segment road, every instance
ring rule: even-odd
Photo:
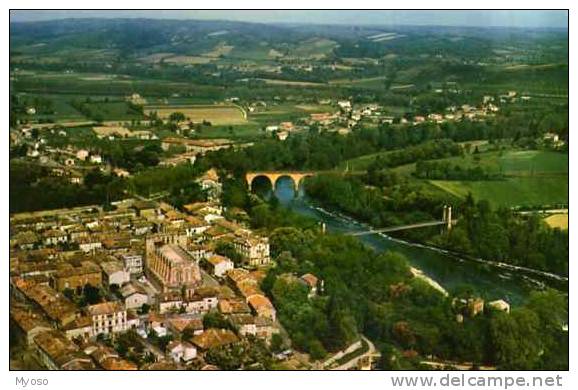
[[[368,339],[364,336],[361,336],[363,340],[367,343],[368,347],[368,351],[359,356],[355,357],[347,362],[343,364],[336,367],[331,368],[331,370],[348,370],[352,369],[357,368],[360,360],[366,358],[370,358],[370,359],[379,355],[379,353],[376,349],[374,344]]]

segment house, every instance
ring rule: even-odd
[[[82,160],[80,161],[85,161],[89,155],[89,151],[82,149],[81,149],[77,151],[76,155],[77,159]]]
[[[206,351],[210,349],[234,343],[239,341],[238,337],[231,331],[226,329],[222,329],[210,328],[201,334],[193,337],[191,341],[197,348],[203,351]]]
[[[92,286],[97,287],[102,285],[102,273],[100,267],[92,261],[85,260],[85,261],[67,263],[60,265],[58,270],[52,275],[53,285],[57,291],[61,291],[65,289],[71,289],[82,288],[89,283]]]
[[[83,351],[92,358],[99,367],[105,370],[117,371],[126,370],[138,370],[138,366],[134,363],[124,359],[122,359],[116,351],[109,347],[101,344],[92,343],[83,346]]]
[[[67,338],[72,340],[79,338],[88,339],[94,337],[93,330],[92,321],[91,317],[87,316],[79,316],[70,323],[66,325],[61,328],[65,334]]]
[[[84,176],[81,174],[77,172],[70,172],[69,177],[69,181],[73,184],[82,184],[84,180]]]
[[[500,311],[502,311],[508,313],[510,312],[510,304],[504,300],[500,299],[501,300],[496,300],[488,303],[488,306]]]
[[[186,330],[190,330],[194,336],[204,333],[204,326],[202,320],[198,318],[196,318],[190,320],[185,329]]]
[[[179,341],[171,341],[167,347],[167,352],[173,360],[173,361],[177,363],[181,361],[188,362],[197,357],[197,350],[194,346],[187,342]]]
[[[62,332],[54,330],[44,332],[40,333],[34,337],[34,348],[39,361],[43,365],[50,370],[93,370],[96,368],[91,358],[79,349],[73,342],[66,338]]]
[[[123,332],[128,330],[127,317],[126,310],[123,305],[118,302],[105,302],[89,306],[86,309],[87,314],[92,318],[93,330],[93,335],[104,334],[109,334]]]
[[[210,151],[214,151],[229,148],[235,144],[231,141],[226,139],[196,139],[196,140],[184,138],[168,137],[162,140],[161,146],[164,151],[168,151],[171,147],[178,146],[184,146],[187,153],[188,152],[193,152],[196,154],[203,154]]]
[[[161,314],[172,312],[176,312],[180,310],[183,305],[183,301],[182,296],[179,292],[173,291],[175,292],[166,292],[161,294],[157,297],[158,305],[158,312]]]
[[[84,237],[79,237],[75,240],[78,244],[80,250],[86,253],[94,252],[95,251],[102,248],[102,243],[100,240],[93,236],[88,236]]]
[[[77,311],[76,306],[62,295],[47,285],[41,284],[30,285],[32,286],[27,285],[20,287],[21,290],[26,299],[33,303],[46,314],[53,324],[60,326],[64,326],[74,321],[77,316]]]
[[[126,178],[130,177],[130,175],[129,171],[126,170],[121,168],[116,168],[112,170],[115,176],[122,178]]]
[[[137,309],[141,308],[145,304],[149,304],[149,297],[145,290],[139,284],[133,283],[128,283],[121,287],[120,292],[123,299],[124,304],[127,309]]]
[[[247,264],[254,266],[266,265],[270,263],[270,249],[268,237],[248,236],[241,236],[236,238],[233,242],[235,248],[243,257]]]
[[[206,288],[200,288],[196,289],[193,295],[189,296],[184,304],[187,313],[206,313],[218,306],[217,291],[212,288],[208,287]]]
[[[186,336],[182,334],[187,331],[190,332],[189,335],[197,335],[203,333],[204,329],[203,323],[201,317],[194,318],[190,318],[190,315],[186,314],[187,317],[171,317],[166,321],[167,327],[170,332],[174,334],[181,334],[181,338]]]
[[[467,308],[468,314],[472,317],[474,317],[480,313],[482,313],[484,309],[484,300],[481,298],[469,298],[467,302]]]
[[[279,125],[279,129],[282,131],[289,132],[293,131],[295,128],[294,124],[291,122],[281,122]]]
[[[147,218],[156,216],[158,208],[156,203],[151,201],[137,201],[139,202],[135,202],[134,207],[136,209],[137,213],[138,216]]]
[[[10,246],[18,246],[22,250],[28,250],[33,249],[36,244],[40,242],[39,236],[34,231],[29,230],[23,231],[17,234],[12,238],[10,240]]]
[[[121,259],[123,263],[125,269],[132,275],[142,275],[143,271],[143,260],[142,255],[131,253],[121,254]]]
[[[206,191],[210,199],[215,199],[219,197],[222,191],[222,186],[219,180],[219,177],[217,172],[214,168],[210,168],[201,178],[197,179],[197,183],[199,183],[202,189]]]
[[[68,240],[68,235],[63,231],[55,229],[51,229],[51,230],[46,231],[42,234],[43,238],[43,243],[46,245],[57,245],[60,243],[66,243]]]
[[[126,268],[125,268],[123,263],[119,261],[114,260],[101,263],[100,265],[103,271],[103,281],[109,286],[115,284],[121,286],[126,283],[130,281],[130,274]]]
[[[351,110],[352,108],[351,102],[347,100],[340,100],[342,101],[338,101],[337,103],[340,108],[341,109],[345,111]]]
[[[275,326],[273,321],[269,318],[259,316],[255,317],[256,336],[265,340],[270,341],[273,335],[273,334],[277,334],[280,332],[279,328]]]
[[[276,133],[276,137],[281,141],[285,141],[288,137],[289,136],[289,132],[285,131],[280,131]]]
[[[24,307],[11,307],[10,314],[11,322],[23,337],[28,345],[32,345],[34,337],[38,334],[52,329],[51,324],[44,320],[41,314]]]
[[[254,316],[250,314],[233,314],[227,317],[238,331],[239,334],[243,336],[252,335],[257,335],[257,329]]]
[[[318,283],[319,282],[318,278],[314,275],[310,273],[306,273],[308,274],[305,274],[300,277],[300,281],[307,287],[309,291],[308,296],[310,298],[316,295],[317,295]]]
[[[89,161],[94,164],[102,164],[103,161],[101,156],[98,154],[93,154],[89,156]]]
[[[187,236],[191,237],[195,235],[199,235],[203,233],[211,227],[210,223],[207,222],[203,219],[193,216],[187,216],[185,219],[184,229],[185,229]]]
[[[215,254],[207,259],[206,261],[209,271],[214,275],[218,277],[223,277],[227,271],[234,269],[234,263],[228,258],[224,256],[218,255]]]
[[[269,299],[265,296],[261,294],[256,294],[251,296],[247,300],[249,305],[256,315],[271,319],[271,320],[275,321],[276,317],[276,311],[273,305]]]
[[[245,300],[234,298],[230,299],[220,299],[218,303],[218,309],[223,315],[240,314],[248,314],[252,312]]]
[[[196,261],[200,261],[209,257],[213,255],[213,253],[211,249],[208,245],[202,245],[192,244],[187,248],[189,253]]]

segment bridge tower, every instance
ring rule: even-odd
[[[447,205],[444,205],[442,218],[442,222],[444,222],[447,230],[450,231],[452,227],[452,207]]]

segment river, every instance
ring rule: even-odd
[[[378,251],[393,251],[401,253],[406,256],[411,266],[420,269],[423,273],[436,281],[448,291],[465,284],[473,286],[479,294],[487,300],[503,299],[513,305],[520,305],[525,301],[532,290],[539,289],[545,284],[567,292],[567,282],[558,282],[519,271],[513,270],[507,270],[491,265],[453,255],[445,251],[399,240],[383,234],[368,235],[358,236],[361,241]],[[368,226],[353,219],[315,206],[313,202],[300,189],[298,195],[294,193],[292,180],[288,178],[279,178],[275,194],[282,205],[298,213],[315,219],[326,224],[327,232],[347,232],[367,230]]]

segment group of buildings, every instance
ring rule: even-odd
[[[21,348],[32,353],[43,367],[54,369],[140,369],[144,367],[125,357],[112,347],[116,338],[130,331],[139,335],[137,344],[155,359],[147,364],[162,364],[171,369],[187,367],[191,362],[202,363],[204,353],[213,347],[235,342],[249,336],[260,337],[269,342],[274,334],[279,332],[275,307],[259,286],[271,261],[268,238],[256,234],[246,227],[226,219],[218,200],[186,205],[181,212],[167,203],[128,199],[116,203],[113,211],[104,211],[98,206],[11,215],[10,261],[11,325],[22,341]],[[203,318],[208,313],[216,313],[224,317],[236,329],[204,329]],[[233,248],[238,255],[235,262],[217,250],[224,244]],[[170,337],[171,342],[163,348],[152,345],[160,337]],[[215,186],[210,173],[201,178],[206,186]]]
[[[350,133],[361,123],[372,125],[401,123],[414,126],[424,123],[440,123],[465,120],[474,121],[483,121],[493,116],[499,111],[499,107],[495,104],[495,98],[491,96],[484,96],[481,103],[476,106],[465,104],[458,106],[448,106],[445,111],[413,116],[403,115],[392,115],[387,108],[376,103],[354,104],[348,99],[334,101],[325,99],[318,102],[322,106],[334,108],[324,112],[311,113],[306,117],[301,118],[295,123],[286,121],[267,126],[264,130],[283,141],[292,133],[307,130],[314,126],[320,131],[333,132],[342,135],[346,135]],[[504,97],[500,97],[499,101],[503,103],[512,101],[515,92],[510,92]]]

